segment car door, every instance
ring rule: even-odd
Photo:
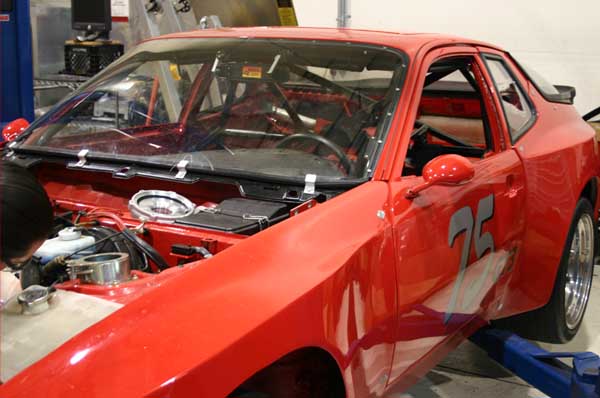
[[[391,202],[393,206],[393,226],[397,255],[398,318],[395,351],[390,383],[407,372],[418,376],[420,369],[426,369],[462,340],[462,331],[467,332],[466,327],[478,327],[493,314],[506,291],[511,265],[518,253],[523,227],[524,172],[519,157],[510,147],[506,132],[491,95],[489,77],[475,48],[457,47],[434,50],[426,56],[421,66],[413,98],[412,114],[403,130],[404,140],[410,140],[407,152],[398,158],[402,163],[402,176],[391,177]],[[461,155],[468,159],[474,170],[473,178],[458,185],[430,185],[413,198],[407,191],[426,182],[417,167],[437,153]],[[452,130],[453,141],[441,135],[420,140],[432,147],[415,154],[416,136],[408,137],[424,124],[435,125],[435,131]],[[451,142],[460,142],[467,147],[455,145]],[[439,136],[450,142],[439,142]],[[450,71],[457,66],[459,73]]]

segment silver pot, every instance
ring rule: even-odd
[[[130,280],[131,274],[131,269],[129,255],[125,253],[103,253],[86,256],[69,263],[70,273],[71,279],[78,279],[83,283],[105,285],[116,284]]]
[[[20,293],[17,297],[17,301],[22,307],[23,314],[30,315],[34,315],[42,313],[49,309],[49,300],[51,300],[54,294],[55,289],[51,286],[50,288],[37,285],[31,285]]]

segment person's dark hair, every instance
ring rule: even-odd
[[[0,160],[0,175],[1,229],[0,233],[1,245],[0,257],[6,264],[12,259],[25,256],[34,243],[48,238],[53,226],[53,209],[46,192],[35,176],[26,169],[4,160]]]

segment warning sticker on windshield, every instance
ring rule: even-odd
[[[262,67],[258,66],[244,66],[242,69],[242,77],[247,78],[253,78],[258,79],[262,78]]]

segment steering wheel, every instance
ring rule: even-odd
[[[320,144],[325,145],[339,160],[339,162],[348,175],[351,171],[352,165],[350,160],[340,147],[332,141],[320,135],[314,134],[301,133],[297,133],[289,136],[283,139],[277,143],[276,148],[283,148],[291,142],[298,141],[315,141]]]
[[[428,131],[432,136],[433,136],[450,144],[456,146],[475,148],[474,146],[467,143],[456,138],[433,127],[419,120],[415,120],[415,125],[416,127],[411,134],[411,139],[422,139]]]

